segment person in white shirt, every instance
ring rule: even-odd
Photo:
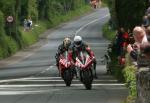
[[[147,38],[146,33],[142,27],[138,26],[136,26],[133,30],[133,35],[135,40],[135,44],[134,42],[133,47],[130,43],[127,47],[127,50],[131,57],[136,61],[137,59],[137,55],[138,55],[136,51],[139,50],[140,50],[142,44],[142,46],[143,46],[147,44],[148,42]]]

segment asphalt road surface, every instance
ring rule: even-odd
[[[107,8],[98,9],[87,15],[81,17],[75,20],[69,21],[60,26],[56,29],[50,30],[46,33],[47,34],[47,39],[42,38],[41,41],[33,46],[18,53],[14,56],[5,60],[0,61],[1,66],[0,67],[0,103],[122,103],[126,98],[128,94],[128,90],[123,83],[119,83],[114,77],[106,74],[106,70],[105,65],[100,62],[106,52],[107,45],[110,42],[103,38],[101,29],[103,24],[107,22],[109,18],[109,12]],[[92,90],[85,90],[85,88],[82,84],[78,79],[74,79],[71,87],[66,87],[62,79],[59,77],[57,69],[55,65],[55,59],[54,57],[58,46],[62,41],[64,37],[69,37],[73,38],[75,35],[81,35],[84,41],[88,43],[94,52],[98,61],[97,68],[98,79],[94,79]]]

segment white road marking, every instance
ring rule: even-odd
[[[45,79],[42,80],[38,79],[20,79],[12,81],[9,82],[26,82],[30,81],[35,82],[47,82],[45,81],[54,82],[63,82],[64,80],[60,78],[60,80],[48,80],[50,79],[46,80],[47,79],[43,80]],[[93,80],[93,82],[117,82],[117,80]],[[80,80],[72,80],[72,82],[75,82]]]
[[[49,92],[47,93],[52,92],[59,91],[61,89],[51,89],[47,90],[39,90],[33,91],[35,90],[29,91],[30,90],[22,91],[15,91],[17,90],[11,91],[0,91],[0,95],[19,95],[32,94],[46,93]]]
[[[61,77],[29,77],[25,78],[13,79],[1,80],[0,79],[0,83],[12,82],[17,81],[25,80],[34,79],[61,79]]]
[[[48,66],[50,67],[40,72],[42,74],[48,71],[55,66]]]
[[[98,19],[96,19],[84,25],[78,29],[75,33],[76,36],[81,30],[82,30],[89,25],[97,21],[105,18],[109,16],[109,14],[106,15]]]
[[[51,66],[45,70],[47,70],[47,71],[54,67],[55,66]]]
[[[84,25],[77,30],[76,29],[75,35],[76,35],[82,30],[89,25],[97,21],[105,18],[109,16],[109,14],[106,15],[98,19],[96,19]],[[50,70],[48,69],[53,68],[53,66],[51,67],[51,66],[45,70]],[[47,43],[46,47],[48,45]],[[44,73],[43,71],[42,73]],[[73,34],[73,36],[74,36],[74,35]]]
[[[45,70],[43,71],[39,72],[42,74],[46,72]]]
[[[6,83],[13,82],[18,82],[19,84],[8,84],[0,85],[0,95],[20,95],[33,94],[37,94],[48,93],[57,91],[62,90],[58,87],[66,87],[65,83],[64,82],[61,77],[27,77],[27,78],[11,79],[0,81],[1,83],[6,82]],[[117,80],[112,78],[112,79],[107,80],[103,79],[99,80],[100,79],[94,80],[92,85],[93,87],[100,86],[107,86],[109,88],[118,86],[122,86],[122,88],[125,87],[125,84],[121,83],[117,83]],[[83,84],[81,82],[80,83],[78,79],[74,79],[71,85],[71,87],[80,87],[82,86],[84,88]],[[37,82],[47,82],[45,81],[50,81],[46,84],[42,84]],[[23,82],[28,82],[31,81],[31,83],[27,84],[21,84]],[[95,82],[107,82],[105,83],[93,83]],[[32,83],[35,82],[34,81],[38,83],[36,84]],[[114,83],[108,83],[110,82],[116,82]],[[55,82],[57,83],[52,83],[50,82]],[[79,83],[76,83],[77,82]],[[50,89],[51,88],[53,89]]]
[[[2,89],[7,88],[20,88],[33,87],[63,87],[67,85],[63,84],[31,84],[21,85],[17,85],[12,84],[8,85],[0,85],[0,88],[4,88]],[[123,83],[105,83],[107,84],[103,83],[95,83],[97,84],[92,84],[92,86],[125,86],[125,84]],[[82,86],[84,85],[82,84],[71,84],[71,86],[75,87]]]
[[[47,81],[63,81],[61,77],[30,77],[26,78],[23,78],[15,79],[1,80],[0,83],[5,83],[14,82],[18,82],[21,81],[19,82],[24,81],[44,81],[42,82]],[[110,82],[117,82],[117,80],[113,79],[111,80],[92,80],[95,82],[105,82],[103,81]],[[75,81],[80,81],[78,80],[72,80]]]

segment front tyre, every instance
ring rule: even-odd
[[[65,70],[62,76],[63,76],[64,81],[66,85],[67,86],[71,86],[71,83],[73,78],[73,74],[71,70],[72,69],[68,69],[66,70]]]
[[[93,77],[92,70],[90,68],[89,70],[81,71],[80,72],[80,77],[81,81],[84,85],[87,90],[91,90],[92,86]]]

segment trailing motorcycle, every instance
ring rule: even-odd
[[[93,63],[92,58],[87,54],[89,53],[83,52],[81,50],[80,55],[81,56],[76,57],[76,61],[75,65],[79,74],[80,80],[84,85],[87,90],[90,90],[92,88],[93,76],[93,70],[92,66],[93,68]]]
[[[64,52],[61,56],[60,54],[59,65],[59,71],[61,75],[61,76],[64,81],[66,85],[66,86],[70,86],[74,75],[74,69],[72,64],[71,61],[69,61],[68,51]]]

